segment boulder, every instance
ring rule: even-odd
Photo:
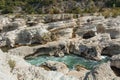
[[[7,32],[5,36],[6,40],[6,45],[12,47],[14,47],[16,43],[17,36],[17,32],[15,31],[9,31],[11,32]],[[19,32],[19,31],[18,30],[18,32]]]
[[[13,49],[8,50],[8,52],[9,54],[18,56],[24,58],[26,56],[34,53],[34,51],[31,47],[27,46],[20,46],[22,47],[18,47]]]
[[[67,65],[61,62],[53,61],[48,61],[44,63],[39,66],[45,66],[42,68],[47,67],[51,70],[54,71],[56,71],[61,72],[65,74],[68,73],[69,70],[67,66],[65,66]]]
[[[7,17],[3,16],[0,16],[0,33],[2,31],[4,26],[10,23],[11,20]]]
[[[76,77],[80,79],[80,80],[84,80],[84,78],[89,71],[90,70],[82,70],[80,71],[72,70],[68,72],[67,75]]]
[[[32,58],[42,55],[48,55],[55,56],[59,57],[64,56],[65,53],[69,53],[69,50],[67,46],[67,40],[62,40],[64,41],[59,40],[59,41],[48,42],[47,44],[42,45],[30,46],[32,47],[28,46],[23,46],[8,50],[8,53],[11,54],[20,56],[27,59],[28,58]]]
[[[35,46],[31,48],[34,49],[34,53],[31,55],[26,56],[26,59],[28,56],[28,58],[33,56],[36,57],[34,56],[44,55],[48,55],[53,56],[60,57],[64,56],[65,53],[69,53],[69,48],[67,46],[67,40],[62,40],[64,41],[59,40],[59,41],[48,42],[47,44]]]
[[[120,54],[112,56],[111,61],[111,66],[115,67],[120,69]]]
[[[44,44],[45,43],[51,41],[51,36],[50,38],[51,34],[48,30],[40,28],[26,28],[28,29],[21,30],[21,31],[18,35],[18,44],[27,44],[40,43]]]
[[[95,67],[91,72],[87,74],[84,80],[112,80],[117,77],[114,73],[110,66],[110,65],[109,61],[108,63],[104,63]]]
[[[8,24],[6,24],[3,28],[3,32],[4,32],[12,31],[20,28],[24,28],[27,27],[26,24],[26,23],[25,19],[19,18],[15,18],[17,19],[13,19],[13,21],[12,21]]]
[[[69,39],[73,37],[73,28],[64,28],[62,29],[58,29],[54,31],[51,32],[54,33],[55,33],[57,40],[60,39],[61,39],[61,40],[65,38],[65,39]]]
[[[116,41],[112,41],[108,42],[108,43],[103,49],[101,54],[104,55],[112,56],[115,55],[120,54],[120,43]]]
[[[92,38],[88,39],[83,39],[77,38],[72,40],[74,41],[71,41],[70,47],[69,51],[70,49],[70,52],[81,56],[85,57],[89,59],[100,60],[101,59],[101,55],[102,49],[106,46],[109,41],[111,41],[110,36],[111,35],[104,33],[106,34],[99,34],[96,36]]]

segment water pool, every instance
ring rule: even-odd
[[[54,61],[62,62],[66,64],[70,69],[74,69],[75,65],[81,65],[87,68],[87,69],[91,69],[95,67],[95,66],[104,62],[107,62],[108,60],[108,58],[104,58],[100,61],[89,60],[78,56],[76,55],[67,55],[63,57],[46,56],[41,56],[31,59],[27,60],[27,62],[32,63],[30,64],[38,66],[45,62],[49,60]]]

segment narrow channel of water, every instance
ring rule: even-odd
[[[87,69],[91,69],[95,67],[97,65],[108,61],[108,58],[107,57],[103,59],[100,61],[95,61],[86,59],[75,55],[67,55],[63,57],[46,56],[40,56],[33,59],[27,60],[27,62],[31,63],[33,65],[39,66],[41,64],[49,60],[54,61],[64,62],[70,69],[74,69],[75,65],[81,65],[87,68]]]

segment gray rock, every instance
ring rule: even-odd
[[[98,35],[90,39],[77,39],[77,38],[72,41],[71,42],[70,49],[69,49],[71,53],[77,54],[78,55],[91,59],[100,60],[101,58],[101,54],[103,48],[105,48],[103,47],[107,45],[107,42],[111,41],[110,36],[109,34],[98,34]]]
[[[67,66],[65,66],[67,65],[61,62],[53,61],[48,61],[44,63],[39,66],[45,66],[42,68],[47,67],[51,70],[54,71],[56,71],[61,72],[65,74],[68,73],[69,70]]]
[[[9,54],[3,53],[0,49],[0,57],[1,55],[0,60],[0,80],[79,80],[78,78],[67,76],[62,73],[54,71],[47,71],[42,68],[33,66],[26,62],[21,58],[17,56],[14,56]],[[11,59],[13,63],[14,60],[15,64],[14,62],[15,66],[13,67],[9,67],[13,65],[14,64],[10,62],[9,64],[9,62]]]
[[[8,50],[8,52],[9,54],[19,56],[24,58],[26,56],[34,53],[34,49],[30,48],[32,47],[26,46],[22,46],[20,47]]]
[[[110,63],[106,63],[102,64],[93,69],[90,73],[89,72],[84,80],[114,80],[112,79],[116,78],[116,76],[113,71],[110,67]]]
[[[111,66],[113,66],[120,69],[120,54],[112,56],[111,61]]]
[[[111,41],[107,44],[109,45],[106,45],[103,49],[101,54],[111,56],[115,55],[120,54],[120,43],[116,41]]]

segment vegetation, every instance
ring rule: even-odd
[[[84,70],[88,68],[84,67],[86,66],[80,65],[79,64],[75,66],[75,69],[78,71]]]
[[[16,62],[15,61],[10,59],[8,62],[9,65],[11,69],[11,72],[13,70],[16,64]]]
[[[114,18],[115,16],[120,14],[120,7],[119,3],[120,5],[120,0],[0,0],[0,12],[1,14],[5,14],[17,12],[21,13],[36,14],[46,14],[50,13],[50,14],[67,13],[72,13],[76,14],[87,13],[102,12],[106,17],[111,14],[108,14],[112,11],[114,13],[111,13]]]
[[[57,40],[57,36],[58,37],[56,33],[52,32],[50,33],[52,34],[46,33],[42,36],[42,40],[41,43],[44,44],[48,42],[49,42]]]

